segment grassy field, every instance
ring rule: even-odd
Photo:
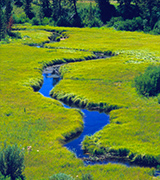
[[[76,97],[87,99],[87,103],[91,105],[105,105],[106,111],[114,107],[121,109],[111,111],[111,124],[91,138],[96,146],[99,144],[104,147],[109,147],[113,149],[125,148],[134,153],[141,154],[150,154],[158,159],[160,152],[159,137],[159,116],[160,112],[156,97],[147,99],[139,96],[132,85],[133,79],[139,72],[143,72],[148,65],[152,63],[159,63],[159,45],[160,37],[148,35],[142,33],[118,32],[112,29],[66,28],[42,27],[44,26],[34,27],[26,26],[19,30],[23,39],[15,40],[10,40],[10,44],[0,44],[0,79],[1,83],[0,90],[0,129],[0,140],[2,144],[6,140],[8,144],[18,143],[20,147],[25,148],[25,174],[28,179],[43,180],[56,173],[62,172],[67,174],[71,174],[75,179],[81,179],[82,174],[89,173],[93,175],[94,179],[140,179],[144,180],[153,179],[153,169],[136,167],[129,168],[125,166],[114,164],[89,166],[85,167],[82,161],[76,158],[74,154],[63,147],[65,139],[75,134],[83,129],[83,124],[82,117],[78,110],[74,109],[66,109],[57,101],[53,99],[43,97],[40,93],[33,91],[33,87],[37,91],[41,86],[43,81],[42,76],[42,71],[45,66],[63,62],[82,61],[84,62],[72,63],[61,68],[63,79],[55,89],[53,93],[65,95],[72,94]],[[44,30],[51,30],[53,29],[66,30],[69,38],[63,41],[44,45],[51,48],[37,48],[29,45],[38,45],[48,41],[48,37],[51,33]],[[108,59],[88,61],[93,55],[93,51],[111,51],[118,55]],[[88,142],[88,147],[92,153],[95,148],[90,148],[90,142]],[[32,146],[32,151],[27,152],[27,146]]]

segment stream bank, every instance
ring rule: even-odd
[[[90,156],[89,158],[88,153],[86,156],[86,154],[82,156],[77,154],[75,155],[79,158],[83,159],[86,165],[87,164],[95,164],[97,163],[102,164],[106,164],[110,162],[113,163],[119,163],[129,166],[134,166],[135,164],[129,162],[129,159],[125,157],[115,156],[108,156],[110,155],[106,156],[92,157]],[[51,90],[56,83],[58,83],[60,79],[60,75],[55,73],[51,72],[51,67],[47,67],[44,72],[46,73],[43,75],[47,77],[45,78],[53,78],[53,86],[49,89]],[[65,145],[65,147],[66,147],[70,150],[74,152],[76,152],[77,152],[77,148],[69,146],[67,146],[67,145],[72,142],[70,142]],[[106,123],[100,128],[102,129],[106,124]],[[64,102],[66,102],[62,100],[64,99],[58,99]],[[58,69],[60,66],[61,65],[57,65]],[[80,146],[80,144],[82,143],[78,143],[79,148]],[[75,104],[74,105],[79,106],[77,103]],[[68,108],[65,104],[64,107]],[[50,97],[49,95],[49,91],[48,93],[48,97]],[[69,102],[71,103],[71,106],[72,104],[73,106],[72,102]],[[52,67],[55,68],[55,66]],[[97,106],[97,105],[98,104],[94,105]],[[98,110],[100,110],[99,107]],[[97,130],[98,131],[101,129]],[[88,134],[91,135],[93,134]],[[87,107],[86,105],[85,107]],[[92,108],[91,110],[93,110]],[[59,74],[59,71],[58,72]],[[82,110],[83,112],[83,109]],[[83,138],[82,139],[83,141]]]

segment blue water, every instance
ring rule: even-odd
[[[107,115],[104,113],[100,113],[97,111],[89,111],[85,109],[81,110],[84,114],[84,118],[83,119],[84,123],[84,127],[83,131],[79,137],[66,144],[65,147],[66,147],[70,150],[74,152],[78,158],[87,157],[89,156],[83,154],[83,150],[81,148],[81,143],[86,135],[92,135],[96,132],[100,130],[107,124],[109,124],[109,115]],[[64,105],[64,107],[68,108],[68,106]]]
[[[49,94],[52,89],[60,80],[60,78],[57,78],[55,79],[48,77],[52,74],[43,74],[43,81],[44,81],[42,86],[40,90],[39,91],[42,95],[46,97],[50,97],[50,95]]]
[[[105,125],[109,124],[109,115],[108,115],[104,113],[100,113],[97,111],[90,111],[85,109],[81,109],[81,110],[84,114],[84,120],[83,118],[84,124],[84,129],[80,136],[76,138],[70,142],[64,145],[66,147],[71,151],[75,153],[75,155],[79,158],[88,157],[87,155],[83,154],[83,150],[81,148],[81,143],[86,135],[92,135],[96,132],[102,129]],[[59,78],[50,78],[51,74],[43,74],[44,80],[43,84],[40,90],[39,91],[42,95],[46,97],[50,97],[49,94],[49,93],[53,88],[60,80],[60,76]],[[135,166],[134,164],[130,164],[128,161],[120,160],[108,159],[108,160],[96,162],[86,161],[84,161],[85,166],[86,165],[102,164],[115,163],[119,163],[125,165],[129,167],[131,166]],[[160,176],[160,171],[156,171],[155,176]],[[68,106],[62,103],[65,108],[72,108]]]
[[[81,148],[81,143],[86,135],[92,135],[96,132],[102,129],[105,125],[109,124],[109,115],[105,114],[106,113],[101,113],[97,111],[90,111],[85,109],[81,109],[81,110],[84,114],[84,120],[83,118],[84,123],[84,127],[83,131],[80,135],[80,136],[74,139],[70,142],[64,145],[67,148],[71,151],[75,153],[75,155],[79,158],[87,157],[89,156],[84,154],[82,149]],[[46,97],[50,97],[49,93],[53,88],[60,80],[60,78],[50,78],[51,74],[43,74],[44,80],[43,84],[40,90],[39,91],[42,95]],[[129,167],[131,163],[127,162],[123,162],[118,160],[110,159],[111,160],[107,160],[100,162],[98,162],[84,161],[85,166],[86,165],[102,164],[113,163],[120,163]],[[62,103],[65,108],[72,108],[68,106]]]
[[[109,124],[109,115],[107,115],[104,113],[100,113],[97,111],[91,111],[84,109],[80,110],[84,113],[84,120],[83,118],[84,123],[84,127],[83,131],[79,137],[64,145],[68,148],[68,149],[74,152],[78,158],[87,157],[87,156],[83,154],[83,150],[81,148],[81,143],[86,135],[92,135],[96,132],[102,129],[105,125]],[[50,97],[49,94],[49,93],[55,85],[59,82],[60,78],[52,78],[48,77],[52,74],[43,74],[44,78],[44,82],[43,85],[39,91],[42,95],[46,97]],[[65,108],[70,108],[70,107],[64,104],[63,104]]]

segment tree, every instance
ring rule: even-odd
[[[110,18],[114,15],[115,11],[114,5],[113,7],[109,2],[109,0],[95,0],[95,2],[96,2],[98,7],[100,11],[101,17],[101,21],[102,19],[103,23],[107,23],[105,22],[111,19]]]
[[[32,19],[34,16],[34,14],[33,14],[31,6],[32,0],[24,0],[24,8],[25,14],[30,18],[28,19]]]
[[[62,8],[61,1],[63,0],[52,0],[52,7],[53,15],[52,15],[54,20],[57,21],[58,19],[62,14]]]
[[[4,15],[2,7],[3,7],[2,4],[2,0],[0,0],[0,41],[3,37],[4,39]]]
[[[12,0],[6,0],[6,4],[5,13],[5,22],[7,27],[11,16],[11,15],[13,8],[11,4],[12,2]]]
[[[119,4],[120,2],[120,6],[125,5],[127,7],[129,7],[131,3],[133,0],[117,0],[118,2]]]
[[[11,180],[15,180],[17,178],[21,178],[22,180],[24,179],[24,175],[22,173],[24,169],[24,154],[22,150],[16,145],[8,145],[7,147],[6,143],[4,143],[4,147],[0,149],[0,171],[2,175],[6,177],[9,176],[11,177]]]
[[[78,1],[76,0],[52,0],[52,12],[53,12],[52,16],[55,21],[57,21],[57,25],[62,26],[60,25],[67,26],[81,26],[81,21],[78,15],[76,2]]]
[[[130,4],[134,1],[132,0],[117,0],[119,4],[119,7],[118,8],[121,15],[122,13],[123,18],[126,19],[132,19],[134,17],[139,15],[137,10],[139,10],[132,4]],[[136,12],[135,10],[136,8]]]
[[[41,8],[43,15],[43,17],[51,17],[52,12],[51,9],[50,1],[48,0],[40,0],[41,4]]]
[[[9,24],[11,16],[12,10],[13,9],[12,6],[12,0],[4,0],[6,1],[0,0],[0,41],[3,37],[4,39],[7,33],[8,33],[8,29],[7,28]]]
[[[68,0],[68,8],[71,15],[69,18],[70,23],[71,21],[71,26],[81,27],[81,19],[77,11],[77,0]]]
[[[148,25],[152,28],[153,28],[154,24],[157,22],[160,17],[160,0],[134,0],[134,1],[138,7],[140,11],[140,14],[142,18],[147,20]]]
[[[23,4],[22,0],[14,0],[14,4],[19,7],[21,7]]]
[[[3,8],[4,7],[6,3],[6,0],[1,0],[1,4]]]
[[[77,8],[77,4],[76,6],[77,0],[68,0],[72,8],[71,7],[72,11],[76,14],[74,15],[78,15]]]

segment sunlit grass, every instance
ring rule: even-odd
[[[86,98],[87,102],[91,102],[97,104],[101,102],[106,103],[108,108],[116,105],[124,108],[111,112],[112,118],[110,128],[105,127],[96,137],[102,142],[105,147],[109,145],[114,148],[118,148],[122,146],[134,151],[138,145],[132,146],[131,136],[137,132],[134,141],[139,143],[139,147],[138,153],[144,152],[156,155],[155,145],[159,151],[158,136],[159,121],[158,110],[159,106],[156,98],[145,99],[139,96],[132,85],[132,81],[135,75],[144,70],[150,62],[144,62],[139,64],[128,61],[134,57],[134,53],[129,54],[128,50],[135,52],[145,49],[145,54],[153,53],[156,59],[160,56],[159,50],[159,37],[148,35],[141,33],[131,33],[117,32],[111,29],[97,29],[59,28],[55,28],[60,30],[65,29],[70,37],[58,43],[45,44],[45,46],[51,46],[53,49],[31,47],[23,44],[40,44],[48,41],[49,32],[42,29],[53,30],[55,27],[49,27],[39,26],[35,27],[27,26],[20,26],[28,29],[19,31],[23,38],[19,40],[14,40],[9,44],[0,45],[0,76],[1,80],[0,93],[0,120],[0,141],[2,142],[6,140],[8,144],[12,144],[16,143],[26,150],[25,161],[25,174],[28,179],[46,179],[53,174],[61,172],[72,175],[74,178],[78,175],[77,180],[81,178],[82,174],[91,173],[95,179],[141,179],[145,180],[152,179],[152,171],[148,168],[130,168],[120,165],[98,165],[85,167],[82,161],[76,158],[75,155],[62,146],[64,143],[65,139],[83,129],[82,116],[77,110],[70,110],[63,108],[61,104],[57,101],[52,99],[43,97],[40,93],[34,92],[31,86],[39,89],[43,81],[42,74],[43,67],[48,65],[70,61],[83,60],[84,62],[67,65],[62,67],[63,79],[55,89],[58,95],[58,89],[65,94],[71,93],[82,98]],[[84,61],[93,55],[92,51],[107,51],[109,50],[121,54],[110,59],[90,61]],[[136,132],[131,131],[127,139],[123,140],[126,137],[122,135],[125,124],[129,131],[132,123],[137,128]],[[116,133],[121,135],[122,141],[118,141],[119,137],[116,136],[114,127],[116,127]],[[32,146],[32,152],[27,152],[27,146]],[[113,137],[106,141],[109,132]],[[150,119],[154,122],[153,125],[149,125]],[[147,113],[147,118],[143,115],[142,111]],[[141,56],[135,60],[141,61]],[[146,150],[147,145],[151,146]],[[103,137],[98,136],[103,133]],[[152,39],[152,45],[149,43]],[[152,116],[152,110],[155,115]],[[112,142],[115,141],[114,147]],[[158,63],[154,59],[154,63]],[[146,122],[146,127],[143,123]],[[78,51],[80,49],[85,51]],[[117,122],[120,122],[119,126]]]

